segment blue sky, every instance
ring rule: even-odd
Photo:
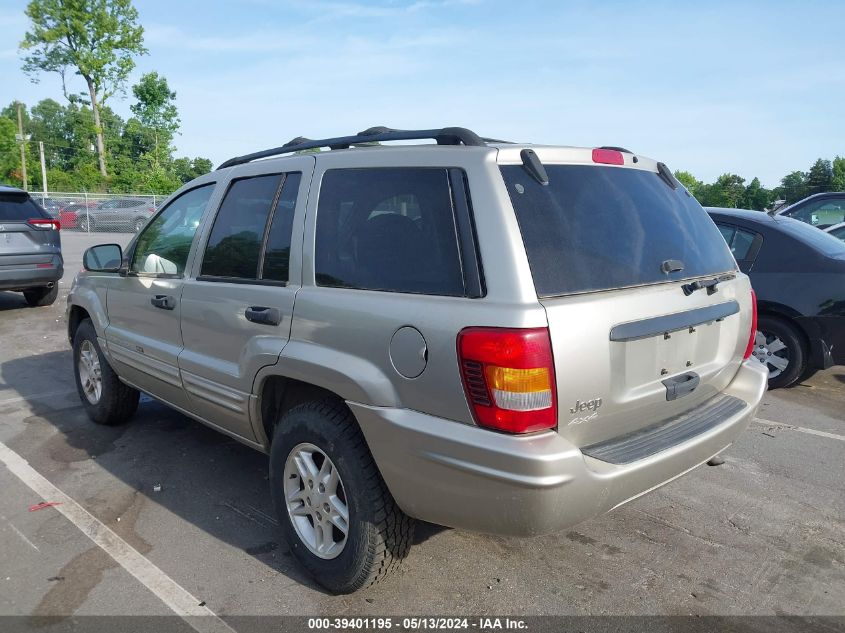
[[[424,128],[451,125],[467,126],[486,136],[542,143],[582,145],[621,145],[709,181],[728,170],[773,186],[789,171],[808,168],[815,159],[845,153],[845,2],[656,2],[489,0],[244,0],[222,2],[194,0],[135,0],[150,54],[139,59],[132,80],[152,69],[164,74],[175,91],[183,125],[177,144],[180,154],[209,156],[216,164],[233,155],[280,144],[298,135],[313,137],[344,135],[375,125]],[[61,95],[58,78],[46,75],[35,85],[21,71],[16,47],[27,26],[23,0],[0,0],[0,104],[19,99],[29,103]],[[129,114],[130,98],[109,103],[125,117]]]

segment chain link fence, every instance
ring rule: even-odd
[[[89,232],[136,233],[143,228],[167,196],[152,194],[114,194],[78,192],[33,192],[29,194],[52,216],[60,222],[62,230]]]

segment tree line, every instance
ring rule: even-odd
[[[134,100],[130,107],[132,116],[125,120],[106,105],[114,99],[125,95],[128,78],[135,66],[135,58],[147,52],[143,44],[143,27],[138,24],[138,15],[130,0],[31,0],[25,10],[30,25],[20,44],[23,71],[36,83],[44,73],[56,73],[61,79],[63,102],[45,99],[30,107],[15,101],[0,111],[0,182],[28,185],[32,188],[42,188],[39,149],[43,145],[48,188],[54,191],[93,191],[170,193],[184,183],[210,170],[213,164],[206,158],[175,157],[174,139],[180,126],[175,94],[164,77],[155,72],[145,73],[131,89]],[[85,91],[73,91],[81,78]]]
[[[755,209],[760,211],[771,208],[779,200],[789,205],[810,195],[830,191],[845,191],[845,158],[837,156],[831,160],[819,158],[807,171],[793,171],[782,178],[779,186],[771,189],[764,188],[758,178],[754,178],[746,186],[745,179],[738,175],[728,173],[721,175],[714,183],[705,183],[695,178],[689,171],[676,171],[675,175],[703,206]]]

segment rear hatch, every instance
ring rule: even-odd
[[[559,433],[581,447],[606,441],[681,416],[699,407],[712,405],[737,372],[749,339],[751,312],[750,281],[740,273],[720,233],[706,213],[664,167],[662,175],[655,162],[626,153],[612,153],[609,158],[624,165],[595,164],[590,150],[536,149],[549,180],[546,185],[530,165],[506,164],[520,155],[500,152],[501,169],[520,227],[538,297],[548,316],[556,374]],[[715,286],[695,289],[716,280]],[[609,159],[606,151],[599,159]]]
[[[23,192],[0,192],[0,266],[13,266],[51,262],[54,255],[60,253],[60,242],[59,231],[47,221],[53,221],[52,217]]]

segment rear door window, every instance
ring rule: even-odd
[[[465,288],[461,264],[449,170],[441,168],[367,168],[328,170],[322,178],[317,217],[315,268],[317,285],[398,292],[452,296],[464,296]]]
[[[718,227],[736,260],[740,261],[748,259],[752,247],[757,236],[756,233],[725,224],[717,224]]]
[[[578,165],[545,165],[550,184],[543,186],[520,165],[500,167],[516,214],[538,295],[544,297],[646,285],[732,271],[737,268],[723,238],[703,208],[680,187],[673,190],[656,173],[639,169]],[[679,260],[684,264],[681,271],[664,274],[662,264],[669,260]]]
[[[0,221],[25,221],[36,218],[44,218],[49,217],[27,194],[4,193],[0,193]]]

